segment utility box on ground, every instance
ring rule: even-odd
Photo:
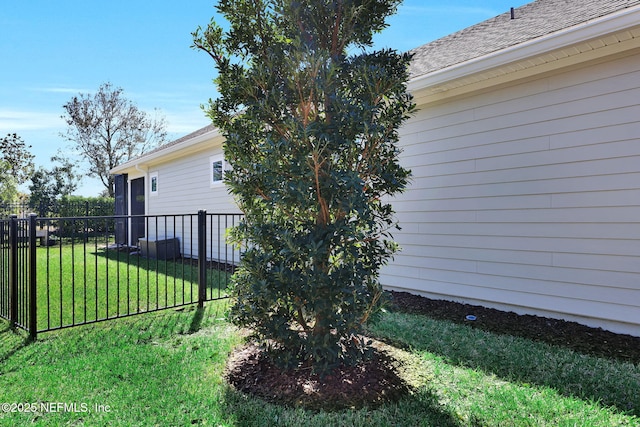
[[[180,250],[178,238],[173,238],[157,240],[149,240],[144,238],[140,238],[138,243],[142,256],[162,260],[175,259],[180,257]]]

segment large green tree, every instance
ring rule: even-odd
[[[115,87],[110,83],[103,83],[95,94],[78,94],[63,106],[65,113],[62,117],[68,125],[67,130],[61,136],[74,143],[81,156],[89,164],[87,176],[99,178],[105,187],[109,196],[113,198],[114,188],[114,177],[108,172],[114,167],[129,160],[166,141],[165,118],[152,116],[140,109],[123,95],[123,89]]]
[[[234,276],[232,319],[238,325],[251,327],[277,361],[289,366],[307,365],[322,373],[341,363],[358,361],[368,346],[360,334],[367,319],[378,309],[382,291],[378,280],[379,270],[398,248],[388,233],[396,224],[387,196],[402,192],[411,173],[398,164],[398,129],[414,107],[406,88],[410,56],[390,50],[369,51],[373,34],[386,27],[385,20],[396,11],[399,0],[221,0],[216,8],[230,24],[226,31],[213,20],[206,29],[194,31],[194,46],[207,52],[216,63],[219,98],[210,102],[208,114],[225,135],[224,155],[230,166],[225,179],[246,218],[235,231],[235,240],[246,245],[240,269]]]

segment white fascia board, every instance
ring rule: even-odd
[[[495,52],[417,77],[409,81],[407,86],[409,93],[423,89],[440,85],[457,79],[467,77],[491,69],[522,60],[538,56],[548,52],[616,32],[628,28],[636,27],[640,21],[640,5],[600,18],[594,21],[590,21],[541,37]]]
[[[184,141],[136,158],[130,161],[117,166],[109,171],[112,175],[124,173],[129,170],[138,169],[142,167],[146,167],[151,164],[155,164],[199,150],[203,144],[222,137],[220,130],[216,128],[212,130]]]

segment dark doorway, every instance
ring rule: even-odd
[[[132,179],[130,189],[131,195],[130,199],[131,215],[133,216],[131,220],[131,245],[137,245],[139,238],[145,237],[146,233],[145,232],[145,182],[144,178]],[[135,216],[140,215],[140,218]]]
[[[126,245],[128,236],[128,224],[127,219],[123,217],[128,215],[128,197],[127,174],[122,174],[114,176],[115,186],[115,215],[119,217],[115,220],[116,234],[115,236],[117,245]]]

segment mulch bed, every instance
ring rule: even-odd
[[[640,337],[622,334],[618,334],[598,328],[589,327],[578,323],[531,315],[523,315],[480,306],[426,298],[405,292],[391,292],[391,308],[409,313],[422,314],[434,319],[447,320],[458,323],[463,323],[493,333],[517,336],[554,345],[563,346],[581,353],[640,364]],[[470,321],[465,318],[469,315],[475,316],[476,320]]]
[[[285,370],[274,365],[259,347],[253,344],[249,344],[235,350],[229,359],[225,376],[228,382],[237,390],[269,402],[292,407],[301,407],[314,410],[338,410],[350,408],[375,407],[387,402],[396,401],[410,392],[410,386],[397,375],[397,362],[381,348],[374,347],[374,354],[368,361],[354,366],[342,366],[331,373],[321,377],[304,368]]]
[[[284,370],[274,365],[256,345],[248,344],[235,350],[229,359],[225,376],[227,380],[235,389],[273,403],[310,409],[337,410],[349,408],[376,407],[384,403],[397,400],[411,392],[410,386],[396,374],[400,363],[384,350],[384,345],[374,341],[374,354],[371,359],[356,366],[342,366],[331,374],[320,377],[307,369]],[[479,306],[439,300],[434,300],[404,292],[390,292],[390,309],[424,315],[431,318],[461,323],[493,333],[516,336],[569,348],[581,353],[640,364],[640,337],[613,333],[602,329],[588,327],[577,323],[530,315],[523,315]],[[468,316],[474,316],[474,320],[468,320]]]

